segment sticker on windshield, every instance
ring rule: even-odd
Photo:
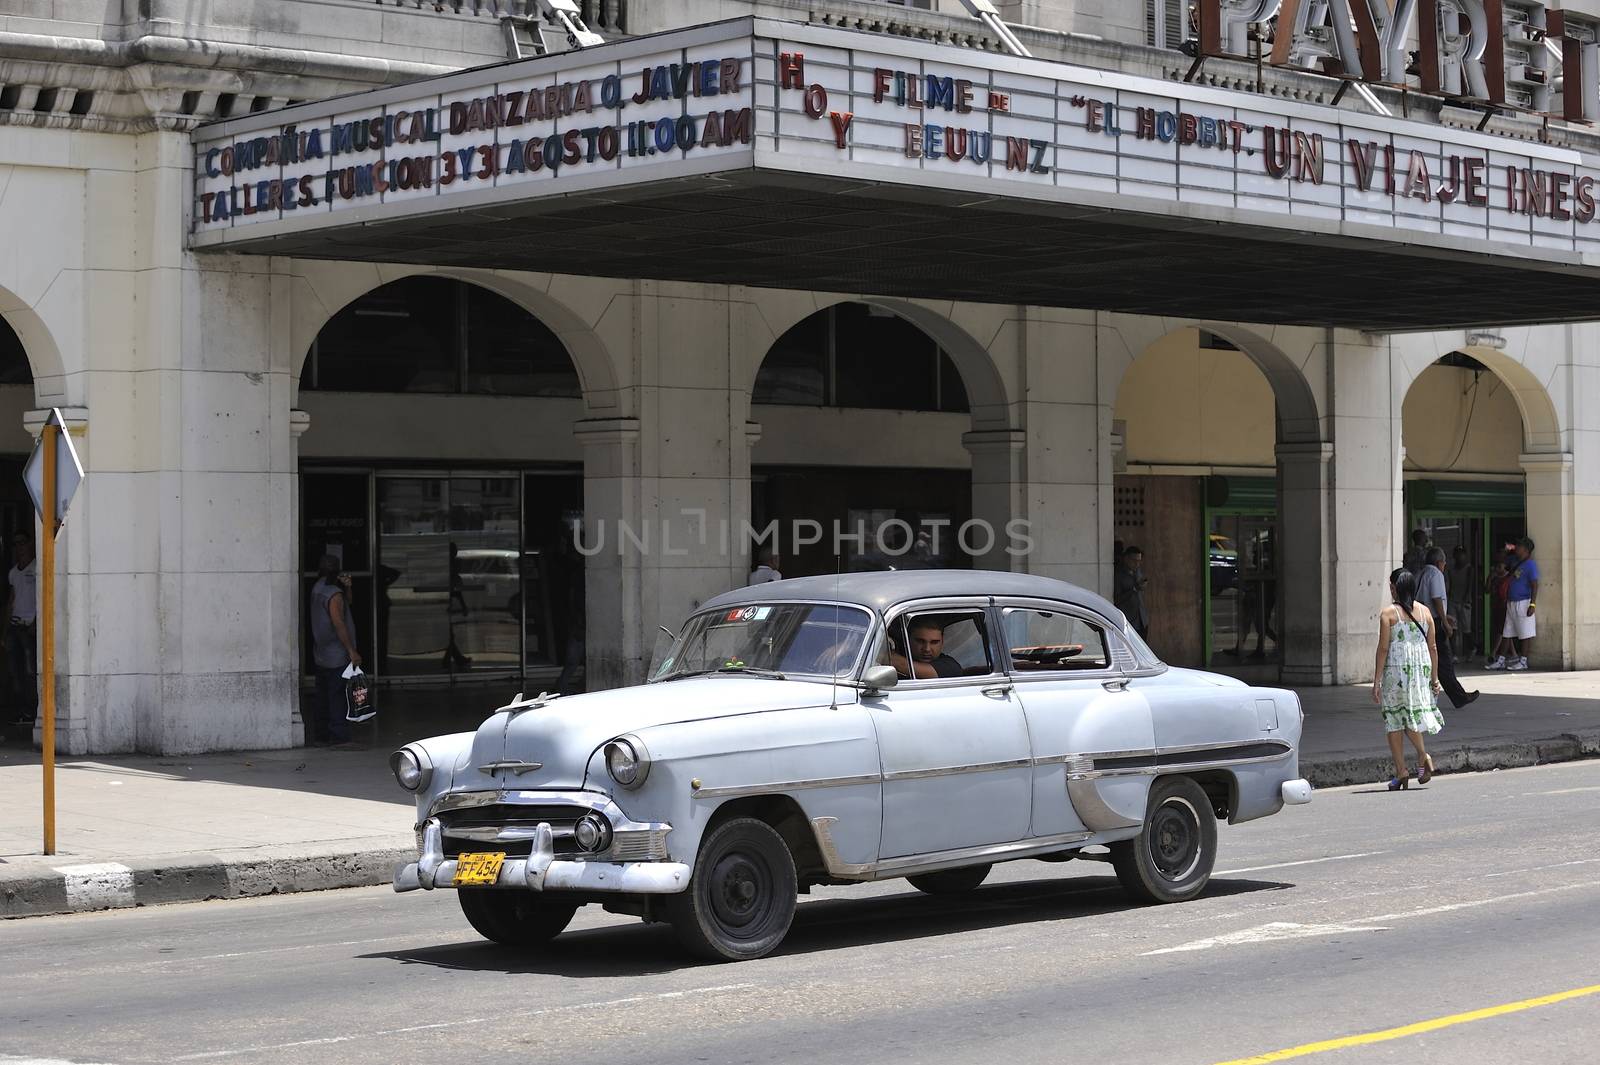
[[[733,608],[726,615],[723,621],[732,623],[757,621],[765,619],[770,613],[772,608],[768,606],[749,606],[740,608]]]

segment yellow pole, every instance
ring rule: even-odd
[[[39,675],[42,691],[43,801],[44,855],[55,855],[55,801],[54,778],[55,744],[54,631],[54,601],[55,539],[58,526],[56,512],[57,434],[65,430],[61,426],[46,424],[42,432],[43,462],[41,524],[43,539],[40,563],[38,618],[41,629],[41,658]]]

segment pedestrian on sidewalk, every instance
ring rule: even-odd
[[[1451,645],[1456,633],[1456,622],[1451,612],[1447,591],[1445,551],[1435,546],[1428,549],[1425,557],[1426,563],[1418,584],[1417,597],[1427,607],[1443,629],[1444,639],[1437,639],[1437,678],[1457,710],[1478,699],[1480,692],[1467,692],[1459,682],[1455,670],[1455,656]]]
[[[1453,550],[1452,564],[1446,575],[1451,616],[1454,622],[1452,654],[1458,659],[1470,653],[1473,643],[1475,601],[1479,595],[1477,576],[1465,547],[1457,545]]]
[[[1535,545],[1531,539],[1525,537],[1516,542],[1514,559],[1509,566],[1510,572],[1505,623],[1502,635],[1510,642],[1511,657],[1498,656],[1487,668],[1514,671],[1527,670],[1529,666],[1527,655],[1528,645],[1536,634],[1535,601],[1540,581],[1538,564],[1532,557]]]
[[[310,615],[315,673],[315,699],[310,719],[305,722],[307,745],[323,746],[348,743],[351,739],[344,672],[350,665],[361,666],[362,658],[357,649],[350,609],[350,575],[341,572],[341,560],[335,555],[324,555],[319,562],[318,579],[311,591]]]
[[[1487,632],[1494,643],[1484,668],[1503,668],[1503,653],[1507,641],[1503,635],[1510,582],[1510,568],[1514,558],[1513,545],[1507,545],[1504,555],[1496,560],[1486,583],[1486,588],[1491,600],[1491,618]],[[1502,664],[1495,666],[1497,660]]]
[[[1149,582],[1142,572],[1143,551],[1137,546],[1127,546],[1118,562],[1114,577],[1114,603],[1125,615],[1129,623],[1142,639],[1147,637],[1149,628],[1149,615],[1143,599],[1143,592]]]
[[[1380,612],[1380,631],[1377,644],[1372,697],[1382,710],[1388,743],[1396,772],[1387,790],[1403,790],[1409,786],[1410,776],[1404,752],[1404,741],[1409,740],[1416,751],[1419,783],[1426,784],[1433,775],[1435,765],[1425,749],[1423,734],[1437,734],[1443,728],[1443,719],[1435,700],[1440,687],[1437,677],[1438,651],[1433,617],[1427,606],[1416,601],[1416,578],[1403,567],[1392,571],[1389,582],[1391,603]]]
[[[37,568],[32,537],[26,532],[17,532],[12,540],[14,566],[8,572],[8,606],[4,637],[11,688],[11,703],[7,710],[13,713],[17,724],[32,726],[37,713],[38,691],[36,680],[37,646],[36,640],[37,600]]]
[[[1426,553],[1430,545],[1427,533],[1421,527],[1413,530],[1410,536],[1410,546],[1402,561],[1403,568],[1407,569],[1415,577],[1419,577],[1426,562]]]
[[[783,577],[777,567],[781,563],[776,547],[762,547],[755,554],[756,565],[752,571],[747,582],[747,586],[753,586],[771,582],[781,581]]]

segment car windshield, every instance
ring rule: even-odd
[[[711,673],[740,673],[838,677],[849,675],[857,660],[872,619],[867,611],[858,607],[830,604],[762,603],[704,612],[691,618],[679,636],[658,655],[651,681]]]

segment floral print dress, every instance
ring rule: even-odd
[[[1431,735],[1442,731],[1443,719],[1432,690],[1433,672],[1425,628],[1396,608],[1397,617],[1391,628],[1390,643],[1381,684],[1382,709],[1387,732],[1408,730]]]

